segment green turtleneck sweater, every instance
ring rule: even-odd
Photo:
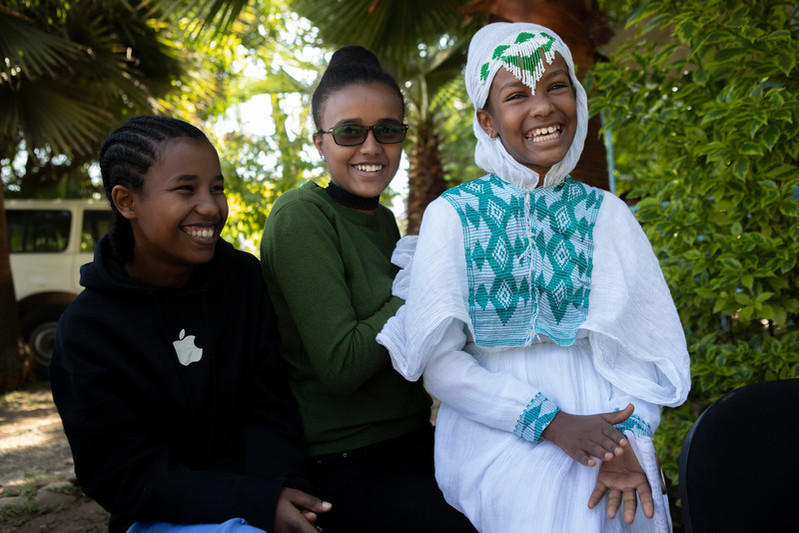
[[[402,300],[391,295],[391,285],[398,268],[389,261],[399,234],[392,212],[381,205],[375,214],[357,212],[335,203],[322,188],[312,182],[287,192],[276,201],[266,223],[261,246],[261,257],[265,278],[278,318],[283,355],[290,367],[291,385],[302,415],[308,452],[312,456],[358,448],[399,436],[429,424],[430,399],[421,382],[408,382],[393,369],[387,351],[375,341],[377,333],[402,304]]]

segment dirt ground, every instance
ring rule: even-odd
[[[75,483],[71,454],[47,382],[42,380],[27,388],[0,397],[0,533],[99,533],[107,531],[108,513],[81,492]]]

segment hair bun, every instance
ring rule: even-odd
[[[376,68],[381,69],[380,63],[377,57],[374,53],[360,45],[348,45],[339,49],[334,53],[329,62],[328,69],[334,68],[353,63],[358,63]]]
[[[359,45],[347,45],[334,52],[330,59],[329,63],[313,93],[311,105],[314,123],[318,130],[322,128],[322,109],[330,94],[351,85],[381,83],[385,85],[395,92],[402,106],[402,113],[404,117],[405,107],[403,95],[395,79],[387,72],[383,70],[377,57],[371,50]]]

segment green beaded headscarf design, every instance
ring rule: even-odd
[[[502,66],[534,92],[536,85],[541,78],[545,70],[544,63],[550,64],[554,61],[555,55],[553,48],[556,38],[545,32],[534,33],[526,32],[521,32],[515,38],[512,44],[499,45],[494,49],[490,60],[482,65],[480,71],[480,80],[484,83],[488,82],[491,69],[492,62],[501,62]]]

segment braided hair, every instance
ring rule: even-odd
[[[341,48],[333,54],[327,68],[313,94],[312,99],[312,115],[317,130],[321,129],[321,121],[322,109],[330,94],[352,84],[378,82],[384,84],[394,90],[401,101],[403,116],[405,112],[405,102],[401,91],[395,79],[388,73],[382,69],[379,61],[373,52],[359,45],[349,45]]]
[[[210,142],[203,132],[189,123],[169,117],[153,116],[137,116],[128,120],[115,129],[105,140],[99,152],[99,162],[104,189],[112,208],[113,216],[112,226],[108,233],[113,257],[123,263],[129,262],[133,257],[134,239],[130,223],[117,209],[112,198],[112,191],[116,185],[121,185],[135,192],[141,191],[144,185],[144,175],[160,160],[162,144],[182,137]]]

